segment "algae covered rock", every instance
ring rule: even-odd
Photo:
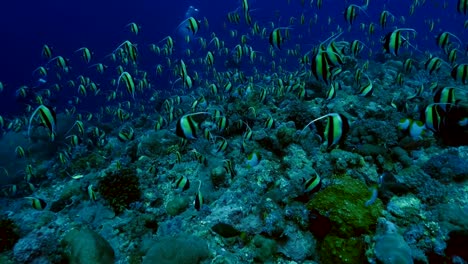
[[[438,155],[430,158],[423,166],[423,170],[433,178],[438,180],[443,183],[450,183],[454,181],[458,182],[462,182],[468,179],[468,164],[465,159],[461,158],[459,153],[446,153],[444,154]]]
[[[227,181],[228,179],[226,170],[221,166],[219,166],[212,169],[210,174],[211,180],[214,186],[218,188],[227,186]]]
[[[422,210],[422,206],[421,202],[418,198],[413,195],[407,195],[401,197],[395,196],[390,200],[387,206],[387,211],[396,217],[400,218],[403,222],[419,221],[421,214]]]
[[[303,263],[307,259],[318,259],[318,253],[316,249],[317,245],[317,242],[311,233],[307,231],[303,231],[293,225],[289,225],[286,230],[285,234],[287,235],[286,241],[278,241],[278,252],[283,254],[290,259],[295,261],[298,263]]]
[[[375,243],[374,252],[376,257],[379,261],[379,263],[386,264],[394,264],[398,263],[405,264],[412,264],[413,262],[411,249],[402,236],[397,232],[397,226],[390,222],[382,218],[379,222],[379,226],[377,229],[378,236],[377,234],[375,238]]]
[[[377,219],[383,209],[382,202],[378,199],[371,205],[366,207],[366,203],[370,198],[371,192],[367,186],[361,181],[347,177],[336,179],[336,183],[317,193],[307,205],[309,210],[316,210],[322,215],[327,215],[332,223],[332,228],[331,233],[335,234],[342,238],[346,238],[359,236],[363,234],[370,234],[375,228]]]
[[[322,244],[321,249],[321,257],[320,262],[325,264],[330,263],[365,263],[365,255],[364,253],[365,245],[362,239],[358,238],[342,238],[330,235],[325,238]]]
[[[70,264],[105,264],[114,263],[115,260],[114,251],[108,242],[101,236],[95,232],[86,228],[81,229],[73,229],[66,234],[61,243],[65,247],[64,251]]]
[[[277,245],[275,241],[276,240],[269,239],[259,235],[257,235],[253,238],[252,242],[256,249],[256,256],[255,254],[254,260],[258,262],[263,263],[272,259],[272,258],[277,252]]]
[[[379,237],[376,242],[375,248],[375,252],[376,256],[380,263],[387,264],[394,264],[398,263],[405,264],[412,264],[413,262],[411,255],[411,250],[410,248],[401,235],[394,233],[390,233]]]
[[[152,264],[156,263],[161,264],[171,264],[175,263],[182,264],[194,264],[199,263],[210,255],[206,241],[200,238],[191,236],[179,236],[177,237],[164,237],[154,241],[151,247],[147,252],[143,260],[142,264]]]
[[[175,197],[167,203],[166,208],[166,212],[171,216],[175,216],[183,212],[187,209],[189,205],[189,201],[186,198],[182,197]]]

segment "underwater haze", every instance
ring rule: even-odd
[[[44,1],[3,1],[0,5],[1,43],[0,82],[0,263],[394,263],[468,263],[468,226],[468,0],[367,0],[93,1]]]

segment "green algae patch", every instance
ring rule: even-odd
[[[365,244],[361,238],[351,238],[345,239],[334,236],[328,235],[324,240],[321,245],[321,263],[327,264],[328,263],[365,263]]]
[[[344,238],[357,237],[363,234],[370,234],[375,230],[377,219],[381,214],[383,207],[382,203],[378,198],[371,206],[366,206],[366,202],[370,199],[372,192],[363,182],[346,176],[335,180],[334,184],[317,193],[309,202],[306,207],[310,210],[318,210],[320,214],[328,217],[332,223],[332,227],[331,234]]]

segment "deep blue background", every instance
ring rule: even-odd
[[[124,40],[130,38],[141,46],[156,42],[168,35],[174,35],[175,28],[183,19],[188,6],[193,5],[200,10],[198,18],[207,17],[210,24],[209,32],[205,32],[204,36],[208,39],[211,32],[215,32],[223,39],[228,39],[228,30],[233,27],[239,31],[239,36],[248,30],[242,18],[239,26],[227,24],[227,30],[223,28],[227,13],[234,10],[241,5],[240,1],[215,1],[211,0],[189,1],[176,0],[172,1],[92,1],[88,0],[76,1],[51,0],[29,1],[1,1],[0,6],[0,80],[5,86],[5,90],[0,97],[0,114],[5,115],[21,110],[14,102],[14,92],[20,85],[33,85],[32,71],[37,67],[44,64],[44,60],[40,57],[42,45],[46,43],[52,47],[55,55],[62,55],[73,60],[77,56],[73,52],[84,45],[92,50],[97,61],[108,54]],[[462,24],[466,18],[456,12],[455,1],[450,1],[447,9],[441,10],[442,1],[428,0],[426,5],[416,9],[414,16],[408,17],[410,1],[406,0],[383,1],[371,0],[368,12],[369,17],[360,13],[351,32],[344,35],[345,39],[364,39],[363,34],[359,29],[359,23],[363,22],[367,24],[371,21],[377,24],[374,41],[378,42],[380,37],[396,26],[414,28],[418,30],[418,47],[422,50],[437,51],[434,41],[436,34],[442,31],[449,31],[456,34],[466,43],[466,34]],[[304,34],[305,38],[296,42],[303,45],[315,44],[328,37],[332,28],[339,24],[346,30],[347,26],[343,19],[343,9],[351,3],[362,5],[361,1],[324,0],[322,10],[309,6],[310,1],[306,1],[306,7],[302,7],[299,0],[291,0],[289,6],[286,0],[259,0],[249,1],[253,19],[266,25],[270,21],[274,21],[276,26],[287,26],[290,16],[299,17],[303,11],[307,20],[317,12],[319,16],[319,24],[325,27],[313,26],[311,34],[306,33],[306,28],[294,27],[293,35]],[[389,22],[389,28],[384,31],[379,30],[378,17],[384,7],[398,17],[406,17],[406,24]],[[140,36],[132,37],[124,27],[130,22],[137,22],[142,27]],[[269,43],[256,41],[254,49],[267,53]],[[435,30],[429,33],[426,21],[430,19],[436,20]],[[327,16],[332,17],[333,25],[327,26]],[[296,43],[289,43],[284,44],[292,48]],[[157,62],[146,61],[151,65]]]

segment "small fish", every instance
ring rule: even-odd
[[[393,21],[395,17],[390,12],[386,10],[384,10],[383,12],[382,10],[380,17],[379,22],[382,29],[386,28],[387,24],[388,15],[389,17],[390,15],[393,19]]]
[[[210,114],[207,112],[199,112],[195,113],[184,115],[177,121],[176,128],[176,135],[182,138],[187,139],[196,139],[197,137],[197,133],[199,129],[199,125],[198,124],[193,118],[193,116],[197,115],[206,114]]]
[[[46,208],[47,204],[43,199],[34,197],[25,197],[25,199],[27,199],[31,201],[31,207],[37,210],[44,210]]]
[[[71,135],[67,137],[66,138],[66,139],[70,139],[70,142],[71,146],[75,147],[79,145],[82,142],[80,138],[76,135]]]
[[[62,165],[65,165],[68,161],[69,160],[67,156],[67,154],[65,154],[62,152],[60,152],[59,155],[59,160]]]
[[[280,28],[276,28],[270,33],[269,38],[269,43],[274,47],[280,50],[282,45],[284,41],[284,39],[281,34],[281,30],[288,30],[291,28],[285,27],[278,27]]]
[[[48,77],[47,76],[48,73],[46,68],[42,66],[41,66],[37,68],[33,71],[33,75],[37,75],[42,78]]]
[[[443,88],[438,90],[434,93],[434,97],[433,99],[434,103],[435,103],[439,104],[441,108],[445,111],[449,112],[452,106],[457,104],[458,102],[455,96],[455,88],[453,87],[445,87]]]
[[[223,161],[223,168],[226,169],[224,170],[232,176],[230,177],[235,177],[237,174],[234,168],[234,166],[231,160],[228,159]]]
[[[441,59],[438,57],[430,57],[425,63],[424,65],[427,72],[428,70],[429,74],[431,74],[439,71],[442,65],[442,59]]]
[[[275,123],[275,122],[272,116],[269,116],[266,120],[264,124],[265,129],[270,129],[274,127]]]
[[[417,140],[421,139],[424,133],[426,128],[424,123],[423,122],[418,120],[414,120],[410,118],[404,118],[402,119],[401,119],[398,125],[398,129],[402,131],[408,132],[411,137],[415,140]]]
[[[30,164],[28,164],[25,169],[25,174],[26,174],[25,178],[26,182],[30,182],[31,179],[34,175],[33,166]]]
[[[217,120],[216,124],[219,132],[221,132],[225,130],[228,126],[229,122],[227,118],[225,117],[227,116],[221,116],[217,118]]]
[[[116,112],[116,114],[118,118],[121,122],[123,122],[129,119],[131,115],[126,111],[119,107]]]
[[[187,19],[188,23],[188,28],[194,35],[199,31],[200,23],[199,21],[192,17],[190,17]]]
[[[52,52],[50,47],[46,44],[44,44],[42,50],[42,57],[48,60],[50,60],[52,57]]]
[[[439,104],[434,103],[427,106],[425,109],[423,116],[425,127],[434,132],[439,132],[444,121],[444,116],[445,112]]]
[[[69,177],[73,178],[71,179],[77,180],[82,178],[85,176],[82,174],[76,174]]]
[[[302,178],[303,188],[304,192],[307,193],[315,193],[320,190],[321,186],[321,178],[316,172],[314,176],[313,176],[307,180],[304,179],[306,178]]]
[[[117,89],[120,85],[121,80],[123,80],[124,81],[127,92],[131,95],[134,100],[135,98],[135,84],[133,79],[131,75],[127,72],[122,72],[122,73],[119,77],[117,83]]]
[[[180,152],[179,151],[175,151],[175,153],[174,153],[176,157],[176,159],[175,163],[179,163],[178,164],[182,162],[182,156]]]
[[[351,53],[352,53],[354,57],[357,57],[361,51],[362,51],[365,46],[362,42],[358,40],[354,40],[353,42],[352,40],[350,47]]]
[[[417,32],[413,29],[409,28],[401,28],[393,31],[389,33],[384,37],[383,41],[383,45],[385,52],[389,53],[395,56],[398,56],[401,47],[404,42],[408,43],[406,39],[401,36],[401,31],[406,31]]]
[[[192,150],[193,155],[198,162],[200,164],[204,164],[202,165],[207,166],[208,164],[206,157],[194,149],[195,150]]]
[[[84,127],[84,125],[82,121],[78,120],[76,120],[74,124],[67,133],[70,131],[71,131],[72,128],[76,126],[80,135],[83,136],[85,132]]]
[[[400,86],[403,86],[404,82],[404,78],[402,73],[400,71],[397,75],[396,79],[396,83]]]
[[[61,56],[58,56],[51,59],[50,59],[48,63],[55,61],[56,65],[62,72],[67,73],[69,72],[70,68],[66,59]]]
[[[339,56],[330,50],[323,50],[321,48],[312,60],[311,69],[313,74],[317,80],[325,82],[328,85],[340,71],[339,67],[333,64],[331,54],[333,54],[333,57],[339,61],[340,61]]]
[[[224,86],[224,92],[226,93],[230,93],[232,89],[233,86],[231,82],[229,81],[225,83]]]
[[[37,189],[36,188],[33,183],[27,182],[29,183],[27,183],[29,188],[31,192],[33,192]]]
[[[462,118],[462,119],[458,121],[458,125],[462,127],[467,127],[468,125],[468,117],[466,117]]]
[[[325,118],[327,118],[327,123],[324,132],[324,137],[325,137],[324,141],[327,145],[327,148],[331,148],[333,146],[337,145],[342,140],[343,140],[349,130],[349,121],[344,115],[336,113],[330,113],[315,119],[310,122],[304,127],[303,131],[309,126],[315,122]]]
[[[189,75],[185,75],[187,76],[183,77],[183,83],[184,87],[188,88],[186,89],[191,89],[193,85],[193,81],[191,77]]]
[[[18,146],[15,149],[15,153],[17,157],[21,158],[25,156],[25,152],[23,148],[24,147]]]
[[[204,201],[203,195],[202,194],[200,190],[201,185],[201,181],[198,182],[200,182],[199,185],[198,190],[196,194],[194,204],[194,208],[198,211],[200,210],[203,205]]]
[[[188,190],[190,187],[190,183],[189,179],[185,176],[182,176],[177,180],[176,185],[176,189],[178,189],[184,191]]]
[[[422,121],[418,120],[413,120],[413,122],[411,122],[409,129],[409,135],[415,140],[423,139],[422,138],[423,134],[424,136],[425,130],[426,128],[424,123]]]
[[[125,142],[133,140],[135,137],[133,128],[130,127],[128,128],[121,129],[118,135],[118,139],[122,142]]]
[[[267,90],[264,88],[262,88],[260,92],[259,100],[262,104],[265,99],[267,95]]]
[[[91,183],[87,188],[88,195],[90,200],[94,202],[97,200],[97,196],[94,190],[93,191],[93,186]]]
[[[368,81],[368,83],[364,85],[362,85],[359,89],[358,95],[365,97],[368,96],[372,96],[373,92],[373,84],[371,80],[367,74],[366,77]]]
[[[217,154],[219,152],[223,152],[227,149],[228,145],[228,143],[226,139],[222,137],[219,137],[218,135],[217,140],[218,142],[215,144],[217,145],[216,150]]]
[[[412,100],[419,98],[422,98],[423,90],[424,92],[424,85],[420,85],[420,86],[417,90],[415,94],[408,97],[405,99],[409,101]]]
[[[87,96],[87,91],[86,87],[82,84],[81,83],[78,87],[78,90],[77,90],[79,94],[83,96]]]
[[[468,0],[458,0],[457,6],[457,10],[460,14],[467,15],[468,13]]]
[[[450,37],[452,37],[458,40],[460,44],[461,43],[462,43],[460,39],[455,35],[452,33],[445,31],[446,32],[441,32],[436,38],[436,42],[437,46],[446,52],[447,52],[450,45]]]
[[[176,28],[176,29],[180,28],[183,24],[187,23],[187,29],[191,31],[194,36],[199,30],[200,26],[200,22],[193,17],[188,17],[188,18],[182,21]]]
[[[465,85],[466,84],[468,84],[468,64],[459,64],[455,66],[454,66],[451,71],[451,77],[456,81],[460,82]]]
[[[90,63],[92,56],[92,54],[90,50],[86,47],[82,47],[75,51],[76,52],[81,52],[81,56],[82,60],[86,63]]]
[[[212,52],[210,51],[209,50],[205,58],[205,60],[206,64],[211,67],[214,65],[214,56]]]
[[[344,13],[344,18],[347,23],[351,25],[352,25],[355,20],[357,16],[357,11],[358,9],[364,12],[365,14],[365,8],[366,6],[361,7],[354,4],[350,4],[345,10]]]
[[[406,58],[403,64],[404,71],[407,73],[410,73],[412,69],[413,64],[413,60],[410,58]]]
[[[259,152],[257,151],[253,151],[247,156],[247,160],[246,163],[248,168],[251,168],[256,166],[260,163],[261,159],[261,156]]]
[[[336,90],[340,90],[339,89],[340,84],[336,82],[333,82],[330,86],[330,87],[326,94],[326,100],[330,100],[336,97]]]
[[[247,125],[246,131],[244,132],[243,137],[244,140],[251,140],[253,136],[253,132],[251,128]]]
[[[454,48],[455,49],[452,49],[448,52],[447,57],[448,61],[453,65],[455,64],[457,57],[457,52],[459,52],[458,49]]]
[[[397,126],[399,130],[404,131],[405,131],[409,128],[412,121],[412,119],[408,118],[402,118],[399,122]]]
[[[28,135],[29,138],[31,134],[31,130],[32,122],[38,113],[41,120],[41,123],[46,126],[49,130],[52,141],[53,141],[55,135],[57,119],[56,121],[56,114],[54,110],[49,106],[43,105],[39,105],[36,109],[32,114],[29,120]]]
[[[130,31],[131,32],[136,35],[138,35],[140,32],[140,26],[134,22],[132,22],[126,25],[126,27],[128,27]]]

